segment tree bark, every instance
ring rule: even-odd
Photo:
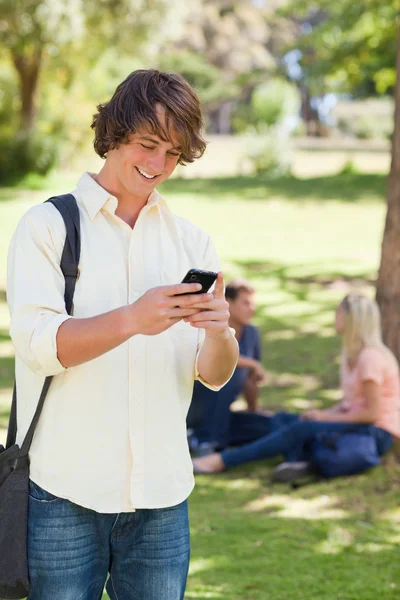
[[[17,71],[19,79],[20,101],[21,102],[20,113],[20,131],[29,134],[34,128],[37,109],[36,108],[36,99],[38,87],[39,77],[42,59],[42,46],[37,46],[31,56],[27,56],[14,51],[12,55],[13,62]]]
[[[387,212],[382,245],[381,262],[378,276],[376,297],[381,310],[382,318],[382,328],[384,341],[391,349],[400,362],[400,28],[398,29],[396,65],[397,77],[395,91],[395,107],[394,130],[392,142],[392,154],[391,167],[388,184]]]
[[[310,92],[308,88],[304,83],[297,84],[300,92],[301,102],[300,115],[304,122],[306,127],[306,136],[318,136],[320,131],[321,125],[319,115],[317,110],[312,107],[311,102],[311,97]]]

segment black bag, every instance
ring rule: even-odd
[[[29,582],[27,558],[27,528],[29,477],[29,452],[33,437],[52,379],[50,375],[45,380],[34,416],[21,447],[16,444],[17,420],[17,388],[15,383],[6,446],[0,446],[0,597],[4,600],[24,599],[29,593]],[[60,265],[65,279],[65,301],[67,313],[71,315],[73,298],[78,271],[80,252],[80,227],[79,210],[74,196],[68,194],[48,199],[60,212],[64,220],[67,234]]]

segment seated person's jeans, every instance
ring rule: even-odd
[[[192,400],[187,419],[187,427],[194,430],[194,435],[199,443],[211,444],[219,448],[224,448],[231,444],[231,417],[230,406],[243,391],[250,372],[249,368],[237,367],[228,383],[218,392],[211,391],[198,381],[195,382]],[[240,355],[259,361],[261,357],[260,346],[260,335],[256,326],[248,324],[244,327],[241,335],[238,340]]]
[[[238,384],[236,373],[232,378],[220,391],[216,392],[208,389],[199,382],[195,381],[193,396],[191,406],[188,417],[188,426],[194,428],[194,434],[199,443],[211,443],[220,448],[228,447],[230,439],[231,417],[230,407],[242,390]]]
[[[221,454],[222,460],[227,468],[235,466],[251,461],[260,460],[282,454],[286,455],[294,448],[300,444],[304,444],[313,440],[317,434],[353,431],[372,433],[376,439],[379,456],[383,454],[389,450],[393,443],[392,435],[383,429],[369,425],[310,421],[300,420],[298,415],[290,415],[291,422],[284,424],[286,418],[283,413],[277,413],[274,423],[274,416],[270,420],[270,432],[256,440],[240,447],[224,450]]]

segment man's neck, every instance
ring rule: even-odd
[[[115,214],[133,228],[141,210],[146,205],[148,198],[141,198],[129,193],[115,178],[111,176],[107,168],[107,164],[105,164],[99,173],[94,176],[95,181],[118,200],[118,205]]]

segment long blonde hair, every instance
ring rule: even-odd
[[[344,298],[339,306],[343,312],[343,321],[344,325],[343,338],[343,347],[342,356],[347,361],[350,366],[354,366],[358,356],[362,349],[366,346],[371,346],[383,349],[388,349],[383,343],[381,329],[381,320],[379,308],[377,304],[374,300],[362,295],[350,294]]]

